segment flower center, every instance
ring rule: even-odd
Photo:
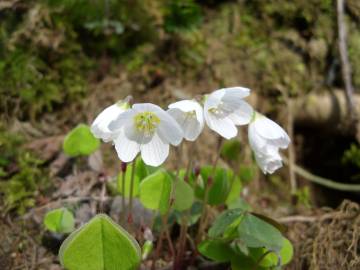
[[[137,114],[134,118],[135,126],[138,131],[143,133],[147,135],[153,135],[160,121],[159,117],[154,113],[152,112],[142,112]]]
[[[195,118],[196,117],[196,113],[195,110],[191,110],[193,111],[186,112],[186,118]]]

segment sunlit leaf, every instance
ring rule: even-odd
[[[103,269],[110,270],[137,270],[141,260],[141,253],[140,248],[135,239],[120,226],[115,223],[106,215],[101,214],[96,216],[86,224],[73,233],[65,240],[60,249],[59,255],[62,266],[68,270],[99,270]]]
[[[73,231],[74,229],[74,223],[75,223],[73,214],[68,210],[65,208],[58,208],[60,209],[55,209],[51,211],[50,211],[45,215],[44,222],[45,227],[50,231],[58,233],[68,233]]]
[[[181,179],[175,180],[174,187],[175,200],[173,206],[173,208],[179,211],[183,211],[189,209],[192,205],[194,201],[194,192],[192,188],[188,183]]]
[[[239,199],[242,188],[242,185],[240,179],[236,176],[234,176],[232,172],[228,172],[229,180],[230,178],[230,183],[229,192],[226,199],[226,203],[227,205]]]
[[[87,156],[91,154],[96,151],[100,147],[100,143],[99,139],[95,138],[91,132],[89,126],[84,124],[80,124],[69,132],[66,136],[63,143],[63,149],[66,154],[72,157],[83,155]]]
[[[171,194],[172,186],[172,181],[167,173],[163,170],[158,170],[158,171],[148,176],[141,182],[140,186],[139,197],[141,202],[145,207],[149,209],[158,210],[163,214],[166,212],[169,207],[170,198]]]

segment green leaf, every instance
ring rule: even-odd
[[[208,258],[218,262],[226,262],[231,260],[232,256],[234,256],[235,255],[230,246],[230,244],[224,241],[220,240],[205,240],[198,245],[198,249],[201,254]]]
[[[214,222],[208,233],[210,237],[214,237],[213,238],[221,236],[231,224],[240,219],[243,215],[243,211],[240,209],[231,209],[233,210],[228,210],[222,213]]]
[[[225,169],[221,168],[216,168],[215,173],[212,177],[213,177],[213,182],[210,188],[208,196],[208,203],[211,205],[219,205],[225,202],[227,197],[230,190],[230,186],[229,175]],[[213,168],[210,166],[206,166],[201,169],[201,178],[206,186],[208,178],[212,172]],[[204,195],[205,186],[202,186],[198,184],[195,189],[195,193],[198,198],[202,199]]]
[[[230,139],[232,140],[228,140],[223,143],[221,151],[221,156],[226,159],[231,161],[235,161],[239,159],[241,147],[241,143],[236,139]]]
[[[236,176],[234,177],[232,172],[230,170],[230,174],[229,179],[231,179],[230,184],[230,190],[227,196],[226,200],[226,204],[228,205],[233,202],[239,199],[242,188],[242,185],[240,179],[237,177]],[[228,172],[229,174],[229,171]]]
[[[139,194],[139,188],[140,182],[144,179],[150,174],[148,166],[143,162],[141,158],[137,158],[136,162],[134,179],[133,188],[133,196],[137,197]],[[133,163],[129,163],[126,169],[125,176],[125,194],[122,194],[123,176],[123,172],[120,172],[117,179],[117,188],[118,192],[128,198],[130,195],[131,176],[133,167]]]
[[[182,211],[186,210],[192,207],[192,205],[194,201],[194,192],[192,188],[188,183],[181,179],[176,179],[175,182],[174,186],[175,192],[175,199],[173,207],[175,210]]]
[[[65,240],[60,249],[59,255],[62,266],[69,270],[116,270],[120,269],[125,270],[134,270],[138,268],[141,260],[141,251],[139,246],[135,239],[120,226],[115,223],[107,216],[103,214],[99,214],[87,223],[74,232]]]
[[[100,141],[94,137],[90,130],[89,126],[84,124],[80,124],[67,134],[64,140],[63,145],[63,150],[67,155],[72,157],[84,155],[86,156],[91,154],[98,149],[100,145]]]
[[[256,166],[252,165],[246,165],[248,166],[241,165],[239,171],[239,176],[242,182],[248,183],[254,179],[257,168]]]
[[[237,255],[232,257],[231,262],[231,269],[234,270],[254,270],[252,269],[261,270],[268,270],[268,268],[260,267],[262,266],[257,266],[255,262],[248,256],[243,255],[245,254],[237,254]]]
[[[243,210],[244,211],[251,211],[252,209],[250,205],[243,199],[240,197],[235,200],[231,202],[227,203],[227,205],[228,209],[232,209],[239,208]]]
[[[155,210],[159,210],[161,214],[165,213],[169,207],[170,198],[172,189],[172,181],[167,173],[163,170],[158,170],[158,171],[146,177],[140,184],[140,195],[139,197],[141,202],[146,208]]]
[[[148,240],[147,239],[143,245],[142,250],[142,258],[143,260],[147,259],[147,258],[153,250],[153,248],[154,246],[152,241]]]
[[[274,252],[268,253],[265,257],[261,258],[268,250],[264,248],[260,248],[252,249],[250,253],[252,257],[256,262],[262,258],[262,259],[260,263],[259,264],[260,266],[272,268],[277,266],[278,265],[279,257],[280,259],[281,265],[283,265],[288,264],[291,260],[293,256],[293,247],[291,243],[287,238],[283,238],[283,246],[278,254]]]
[[[188,226],[191,226],[197,223],[201,216],[202,210],[202,203],[198,201],[195,201],[191,207],[189,213],[185,212],[173,211],[174,216],[175,214],[176,221],[180,226],[182,223],[183,214],[184,215],[186,215],[186,218]]]
[[[266,222],[270,224],[280,231],[281,233],[285,233],[287,229],[287,227],[285,225],[281,224],[275,220],[269,217],[258,213],[253,212],[249,212],[253,215]]]
[[[279,230],[274,227],[266,222],[249,213],[246,213],[238,227],[238,232],[240,240],[244,242],[248,247],[264,247],[271,250],[277,251],[281,249],[283,245],[283,238]]]
[[[60,209],[55,209],[51,211],[50,211],[45,215],[44,222],[45,227],[50,231],[58,233],[68,233],[73,231],[74,229],[74,219],[73,215],[70,211],[65,208],[58,208]]]

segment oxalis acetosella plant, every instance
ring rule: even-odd
[[[88,132],[94,137],[113,144],[121,163],[117,184],[117,190],[122,198],[120,216],[117,223],[106,214],[99,214],[69,235],[60,248],[60,261],[66,270],[103,270],[162,269],[165,260],[167,269],[186,269],[190,265],[196,266],[200,269],[207,269],[206,262],[211,260],[218,269],[279,269],[291,260],[294,251],[290,241],[283,236],[283,226],[268,217],[252,212],[250,207],[240,197],[243,181],[237,165],[234,169],[218,167],[218,162],[224,149],[234,149],[231,143],[238,133],[238,126],[248,125],[248,139],[256,162],[264,174],[271,174],[282,166],[282,159],[279,150],[287,148],[290,142],[289,136],[279,125],[253,109],[244,99],[250,95],[250,90],[242,87],[231,87],[217,90],[207,95],[191,100],[183,100],[170,104],[166,110],[152,103],[135,103],[128,97],[106,108],[97,116]],[[212,165],[203,164],[199,166],[194,160],[195,143],[206,126],[214,132],[219,139]],[[68,232],[74,222],[69,212],[63,208],[52,212],[46,223],[57,232]],[[170,145],[176,147],[177,159],[175,171],[160,168],[169,155]],[[146,223],[135,206],[135,201],[151,213],[151,220]],[[84,140],[79,139],[67,145],[85,144]],[[65,216],[73,223],[66,224]],[[89,134],[84,131],[76,131],[80,134]],[[180,229],[171,230],[175,224]],[[234,157],[233,164],[239,161]],[[183,151],[186,147],[188,155]],[[135,220],[141,220],[140,224]]]

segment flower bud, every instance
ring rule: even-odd
[[[212,186],[213,182],[213,177],[212,176],[208,176],[207,180],[207,184],[208,186]]]
[[[194,167],[194,171],[195,177],[198,177],[199,176],[201,171],[200,166],[198,166],[198,165]]]
[[[125,162],[121,162],[121,170],[124,174],[126,171],[127,167],[127,163]]]

